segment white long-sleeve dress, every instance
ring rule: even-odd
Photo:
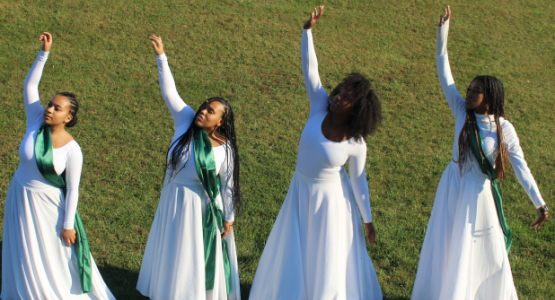
[[[459,150],[458,145],[459,135],[465,122],[466,114],[465,100],[458,93],[452,77],[447,54],[447,38],[449,21],[438,28],[437,55],[436,55],[438,75],[445,96],[455,119],[455,134],[453,142],[452,160],[445,170],[438,186],[420,257],[418,269],[411,299],[468,300],[472,299],[495,300],[518,299],[506,250],[503,232],[500,225],[492,192],[490,179],[482,172],[475,157],[471,154],[472,163],[461,176],[457,163]],[[545,204],[526,162],[513,125],[503,118],[499,119],[509,160],[519,181],[537,208]],[[483,138],[484,152],[494,167],[499,150],[497,132],[493,116],[475,114],[478,127]]]
[[[154,300],[181,300],[186,299],[205,300],[240,300],[240,286],[234,235],[233,230],[226,238],[231,271],[231,286],[229,296],[226,288],[221,239],[217,239],[215,283],[213,290],[205,290],[205,267],[202,220],[207,206],[211,201],[197,175],[194,152],[191,148],[190,157],[183,168],[184,163],[187,159],[186,153],[177,168],[179,172],[170,179],[170,171],[168,170],[146,247],[137,285],[137,289],[144,295]],[[162,95],[174,119],[175,131],[172,143],[184,134],[194,121],[195,113],[191,107],[186,104],[178,94],[168,63],[166,54],[157,56],[159,78]],[[213,149],[216,165],[216,171],[221,181],[221,191],[216,200],[217,205],[223,210],[225,221],[234,221],[234,214],[232,198],[233,168],[231,148],[227,143]],[[217,236],[221,235],[218,229]]]
[[[320,81],[316,56],[313,44],[311,30],[304,30],[302,40],[302,63],[306,88],[310,102],[310,115],[301,136],[296,167],[286,198],[270,234],[256,272],[249,299],[256,300],[281,299],[285,300],[368,299],[382,299],[382,294],[372,262],[367,252],[363,229],[359,213],[363,216],[364,222],[372,222],[365,168],[366,154],[366,145],[364,141],[356,142],[352,139],[342,142],[333,142],[326,139],[321,130],[322,123],[328,112],[328,96]],[[350,178],[347,174],[344,165],[349,162]]]
[[[73,229],[78,199],[78,192],[83,160],[82,152],[77,142],[72,141],[60,148],[53,149],[54,167],[58,175],[66,172],[65,178],[67,187],[65,196],[63,190],[51,185],[40,173],[35,158],[35,142],[39,129],[44,123],[44,110],[40,102],[38,88],[44,66],[50,53],[41,51],[27,76],[24,86],[24,98],[27,120],[26,132],[19,149],[19,166],[12,179],[7,193],[4,218],[2,260],[2,290],[0,298],[6,300],[23,299],[115,299],[103,280],[91,255],[93,291],[88,293],[82,292],[74,245],[70,247],[61,241],[61,229]]]

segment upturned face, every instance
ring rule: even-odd
[[[348,114],[352,111],[354,99],[353,95],[353,91],[351,85],[346,87],[342,87],[340,93],[334,96],[330,103],[329,109],[332,113],[337,114]]]
[[[474,80],[471,84],[467,91],[465,102],[466,108],[471,109],[478,111],[487,111],[487,107],[489,103],[486,101],[484,83],[479,80]]]
[[[68,98],[62,95],[57,94],[47,104],[44,110],[43,115],[45,123],[51,126],[53,126],[67,123],[73,119],[73,117],[70,112],[70,102]]]
[[[206,105],[203,109],[199,111],[195,117],[194,121],[197,126],[205,129],[206,130],[211,130],[216,129],[221,126],[223,121],[222,117],[225,109],[224,105],[218,101],[212,101]]]

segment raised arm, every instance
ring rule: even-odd
[[[450,5],[445,10],[445,15],[440,17],[440,22],[437,31],[437,47],[436,51],[437,71],[439,80],[444,94],[452,112],[455,118],[461,115],[461,113],[465,114],[466,110],[465,100],[461,96],[457,90],[455,84],[450,67],[447,52],[447,42],[449,26],[449,22],[451,15]]]
[[[305,22],[302,38],[301,51],[303,74],[307,93],[310,101],[310,115],[313,115],[313,113],[326,110],[328,106],[328,95],[321,83],[318,68],[318,63],[314,48],[311,28],[323,14],[324,8],[322,4],[319,8],[321,9],[319,14],[316,9],[311,15],[309,20]]]
[[[351,145],[351,149],[348,161],[349,167],[349,173],[357,205],[362,216],[368,236],[368,240],[372,246],[374,243],[374,227],[371,225],[372,221],[371,209],[369,197],[369,191],[366,176],[365,166],[366,160],[366,154],[367,150],[366,145],[363,141],[361,144]]]
[[[193,120],[195,113],[193,109],[184,102],[177,92],[176,85],[169,67],[168,60],[164,52],[161,38],[156,36],[151,36],[149,39],[151,40],[154,49],[157,55],[157,60],[159,79],[160,86],[163,98],[172,115],[176,129],[182,126],[189,126]]]
[[[24,85],[24,98],[27,120],[27,124],[28,128],[32,124],[39,122],[43,120],[43,108],[40,102],[38,87],[41,79],[44,66],[48,58],[50,49],[52,44],[52,37],[50,33],[44,32],[38,39],[43,42],[41,50],[26,78]]]

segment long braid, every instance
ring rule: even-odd
[[[501,117],[506,118],[504,110],[504,90],[503,85],[496,77],[484,75],[486,76],[477,76],[473,81],[478,80],[484,84],[485,94],[485,99],[489,100],[491,113],[494,115],[498,138],[499,152],[495,162],[495,170],[497,178],[501,183],[504,180],[507,169],[507,159],[508,157],[501,125],[499,119]],[[472,123],[476,124],[476,119],[473,110],[467,108],[465,123],[461,131],[458,142],[459,148],[459,159],[456,161],[462,174],[466,170],[466,166],[470,156],[470,132]],[[479,130],[476,125],[476,130]]]
[[[233,171],[232,176],[233,180],[232,195],[234,211],[236,217],[240,216],[243,207],[242,202],[242,196],[240,190],[240,183],[239,179],[240,171],[240,162],[234,123],[234,115],[231,105],[224,99],[220,97],[212,97],[205,101],[199,108],[196,113],[197,116],[207,105],[214,101],[220,102],[224,107],[224,111],[222,115],[223,125],[217,129],[217,134],[223,137],[229,143],[230,147],[225,146],[226,155],[228,164],[228,171],[231,167]],[[191,147],[189,147],[190,143],[195,132],[200,128],[193,122],[187,131],[170,145],[167,152],[167,163],[166,167],[170,172],[170,180],[174,178],[176,174],[184,168],[189,160],[190,156]],[[184,160],[183,166],[178,169],[178,166],[181,160]],[[227,187],[230,176],[225,184]],[[230,153],[232,156],[230,160]]]

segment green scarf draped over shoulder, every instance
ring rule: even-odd
[[[212,144],[208,135],[204,129],[200,128],[194,132],[193,139],[193,146],[196,168],[198,176],[203,186],[211,201],[207,207],[203,219],[203,238],[204,246],[205,268],[206,290],[211,290],[214,288],[216,264],[216,245],[217,239],[221,239],[224,268],[226,283],[227,294],[229,294],[231,282],[231,273],[226,240],[221,238],[217,233],[217,229],[221,230],[223,226],[223,213],[216,203],[216,199],[220,192],[220,181],[216,171],[216,167]]]
[[[35,155],[38,168],[43,177],[52,185],[63,190],[64,196],[66,193],[66,183],[64,179],[65,170],[62,176],[58,175],[54,168],[53,145],[51,137],[51,130],[49,125],[45,124],[39,129],[35,143]],[[89,246],[83,223],[78,212],[76,210],[74,227],[77,233],[75,247],[77,258],[77,262],[80,276],[82,291],[85,293],[92,291],[92,266]]]
[[[484,154],[483,147],[482,136],[475,123],[471,123],[470,138],[471,143],[470,143],[472,152],[478,161],[481,171],[488,176],[491,182],[491,188],[500,224],[504,234],[506,248],[508,255],[512,242],[512,234],[504,216],[502,204],[502,193],[499,180],[498,180],[493,166]]]

